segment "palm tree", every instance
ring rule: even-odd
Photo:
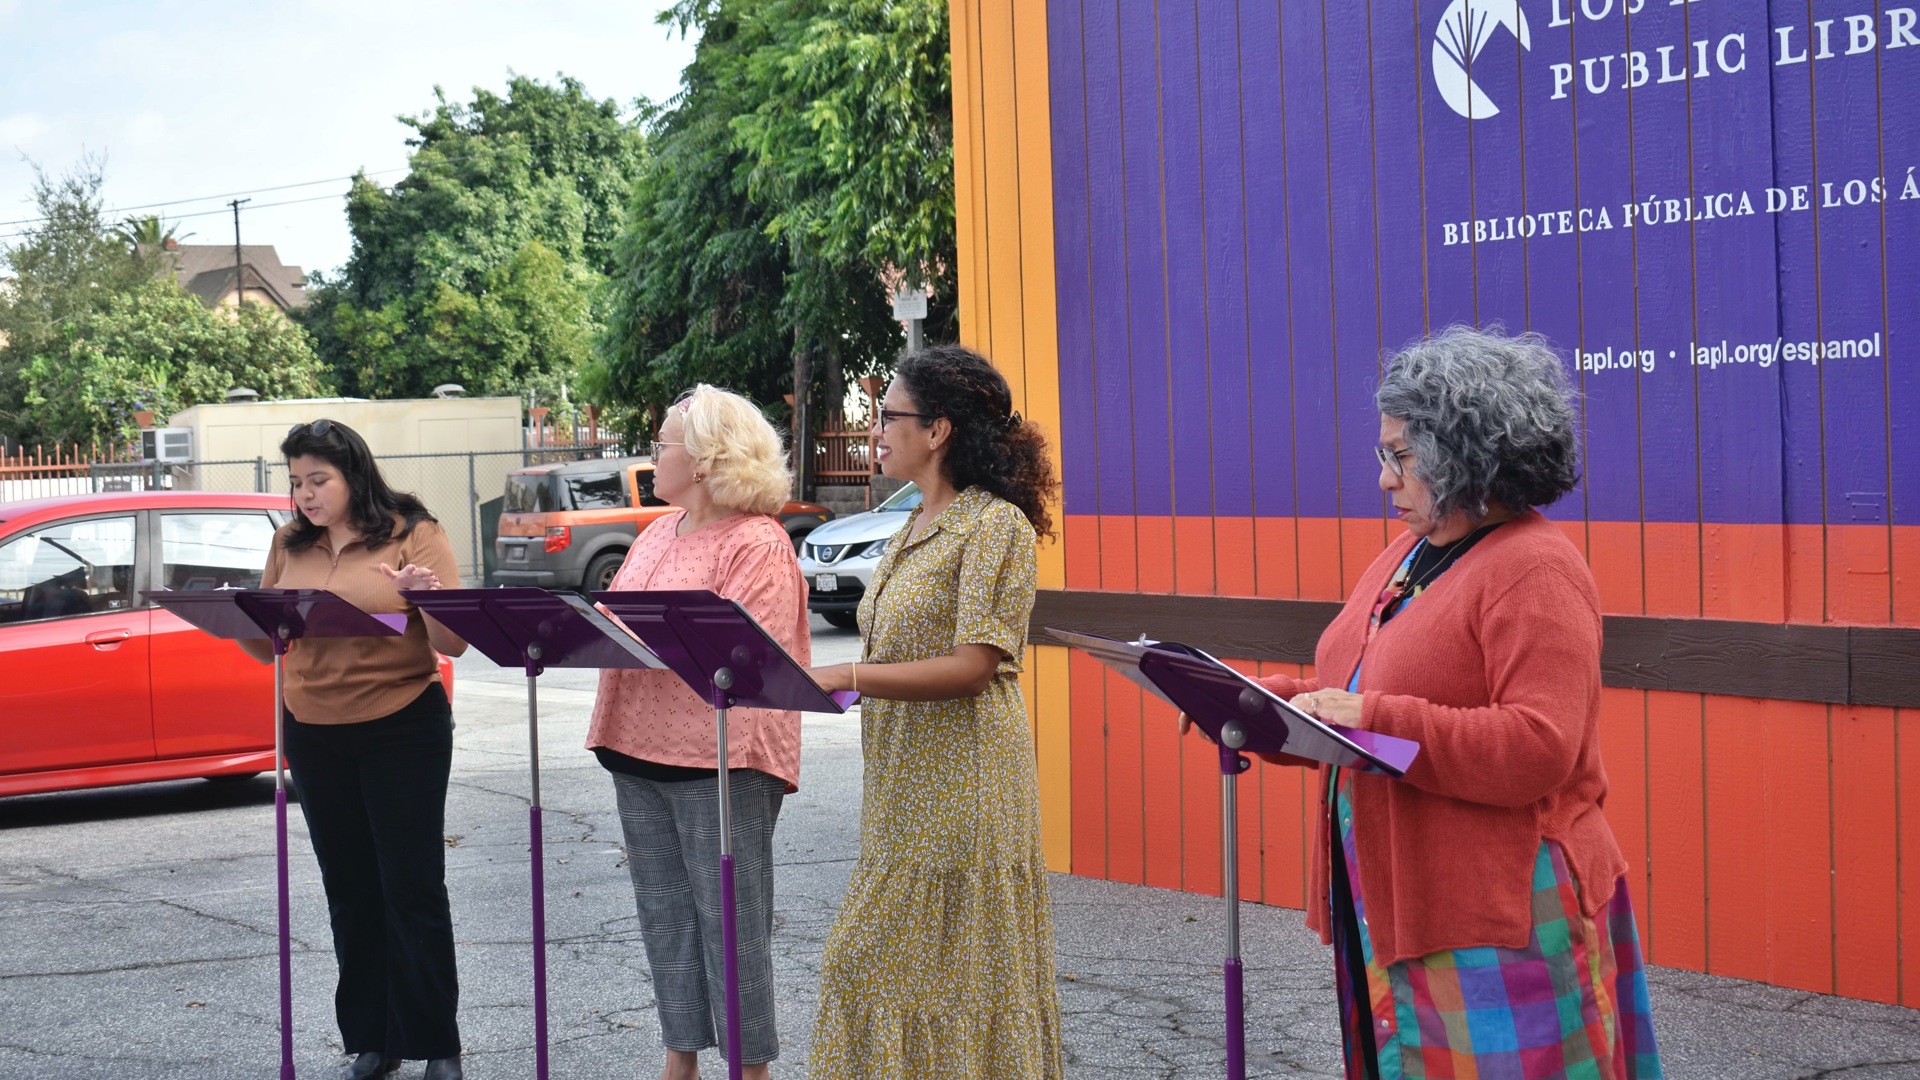
[[[168,241],[177,241],[195,234],[176,235],[178,224],[167,224],[157,215],[148,215],[143,217],[129,216],[113,232],[131,246],[152,249],[163,248]]]

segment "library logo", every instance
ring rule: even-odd
[[[1435,83],[1444,101],[1458,114],[1470,120],[1484,119],[1498,114],[1500,109],[1471,78],[1469,72],[1495,30],[1503,28],[1512,34],[1522,49],[1530,49],[1529,26],[1517,0],[1453,0],[1442,15],[1434,40],[1432,58]]]

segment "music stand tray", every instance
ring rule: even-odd
[[[723,957],[728,1072],[731,1080],[741,1077],[737,945],[727,749],[727,712],[734,707],[842,713],[858,699],[856,692],[825,692],[740,605],[705,589],[637,592],[599,592],[593,597],[656,653],[688,686],[712,704],[715,714],[721,864]]]
[[[661,668],[666,666],[636,638],[576,595],[529,587],[487,589],[403,590],[402,595],[501,667],[523,667],[527,678],[530,796],[529,815],[537,1078],[547,1080],[549,1069],[543,835],[539,767],[537,677],[547,668]]]
[[[1239,941],[1236,778],[1251,765],[1244,753],[1284,753],[1341,767],[1399,778],[1418,756],[1419,744],[1405,739],[1328,724],[1296,708],[1262,686],[1199,649],[1178,643],[1141,639],[1131,642],[1049,628],[1046,633],[1065,644],[1082,649],[1186,714],[1218,748],[1221,774],[1223,885],[1226,909],[1226,954],[1223,967],[1228,1079],[1245,1080],[1245,1032],[1243,972]]]
[[[284,686],[284,656],[292,641],[307,637],[364,637],[397,636],[405,632],[406,614],[369,614],[329,591],[313,589],[224,589],[175,591],[143,590],[143,597],[214,637],[241,640],[269,639],[274,653],[274,742],[280,977],[281,1080],[293,1080],[292,1017],[287,810],[283,748]]]

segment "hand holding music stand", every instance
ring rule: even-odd
[[[1399,778],[1418,754],[1418,743],[1376,733],[1330,725],[1306,713],[1201,650],[1182,644],[1141,639],[1129,642],[1047,628],[1048,633],[1065,644],[1082,649],[1188,715],[1219,748],[1223,838],[1223,889],[1226,907],[1225,1016],[1228,1080],[1243,1080],[1245,1071],[1243,971],[1239,943],[1236,778],[1251,764],[1243,753],[1284,753],[1351,769]]]
[[[401,595],[502,667],[523,667],[527,677],[531,794],[529,812],[537,1077],[546,1080],[549,1073],[543,837],[539,766],[537,678],[546,668],[661,668],[666,666],[636,639],[574,594],[523,587],[515,588],[447,590],[403,590]]]
[[[362,637],[397,636],[405,631],[406,615],[371,615],[325,589],[218,589],[181,591],[161,590],[143,591],[142,596],[203,631],[220,638],[244,640],[270,639],[274,658],[274,757],[275,767],[282,1080],[293,1080],[292,1022],[287,805],[283,758],[284,656],[293,641],[307,637]]]
[[[727,745],[727,712],[732,707],[842,713],[859,698],[853,691],[825,692],[738,604],[706,590],[595,593],[595,598],[644,641],[684,682],[714,707],[716,724],[723,952],[727,1061],[730,1080],[741,1077],[737,945]]]

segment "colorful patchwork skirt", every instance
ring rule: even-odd
[[[1608,904],[1589,919],[1583,912],[1560,846],[1543,841],[1533,868],[1532,931],[1527,948],[1475,947],[1445,951],[1382,967],[1375,961],[1365,919],[1365,901],[1360,892],[1346,773],[1334,785],[1334,826],[1343,856],[1332,869],[1332,916],[1347,1076],[1350,1080],[1441,1078],[1448,1080],[1541,1080],[1563,1077],[1597,1080],[1655,1080],[1664,1076],[1653,1034],[1644,964],[1625,880],[1620,880]]]

